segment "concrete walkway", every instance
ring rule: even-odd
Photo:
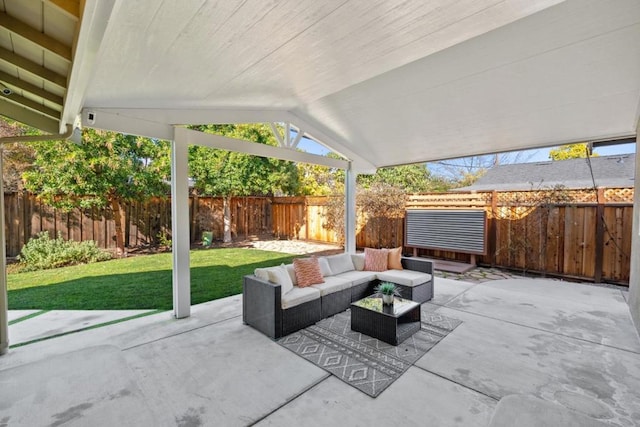
[[[9,342],[11,346],[58,336],[78,331],[92,328],[117,321],[126,320],[149,313],[153,313],[158,310],[54,310],[50,311],[30,310],[9,310]]]
[[[423,307],[464,321],[375,400],[344,383],[241,323],[241,295],[194,306],[191,318],[176,320],[165,312],[21,346],[0,357],[0,425],[105,425],[158,426],[327,425],[504,426],[627,426],[640,425],[640,342],[620,290],[540,279],[511,279],[481,283],[473,283],[437,278],[435,299]]]

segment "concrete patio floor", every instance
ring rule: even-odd
[[[435,310],[464,322],[374,400],[241,323],[241,295],[194,306],[191,318],[176,320],[167,312],[54,338],[12,349],[0,359],[0,426],[27,425],[138,426],[341,425],[526,426],[640,425],[640,341],[631,321],[623,292],[615,289],[540,279],[512,279],[473,283],[437,278],[434,301],[424,305],[425,310]]]

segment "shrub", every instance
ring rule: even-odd
[[[108,252],[99,248],[94,241],[88,241],[78,242],[69,240],[65,241],[59,232],[57,239],[51,239],[48,232],[45,231],[32,238],[24,245],[18,258],[21,271],[31,271],[55,268],[64,266],[102,261],[111,259],[112,255]]]

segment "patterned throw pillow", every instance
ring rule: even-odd
[[[324,283],[324,281],[317,258],[305,258],[303,259],[294,259],[293,263],[297,282],[300,288],[309,286],[315,284],[319,284]]]
[[[387,270],[388,256],[388,249],[379,249],[365,248],[365,260],[364,271],[383,271]]]
[[[388,252],[388,262],[387,269],[404,270],[401,262],[402,250],[402,246],[397,248],[391,249]]]

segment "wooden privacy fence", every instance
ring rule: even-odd
[[[541,191],[459,193],[439,193],[407,196],[406,209],[481,209],[487,213],[487,255],[478,257],[478,263],[545,274],[626,284],[629,280],[633,189],[568,190],[552,193]],[[5,194],[5,224],[8,257],[17,255],[26,241],[41,231],[49,231],[52,237],[59,233],[66,239],[95,241],[102,248],[115,248],[115,226],[109,209],[78,209],[65,213],[39,203],[34,196],[26,193]],[[280,238],[333,242],[338,240],[336,233],[324,227],[328,197],[237,197],[230,201],[232,235],[236,238],[270,234]],[[170,199],[154,199],[147,202],[125,203],[126,219],[125,245],[132,247],[158,244],[160,235],[171,236]],[[370,218],[366,220],[360,218],[357,228],[356,243],[358,247],[398,247],[404,244],[404,219]],[[223,236],[222,198],[192,196],[190,202],[191,243],[200,242],[203,231],[211,231],[217,240]],[[445,251],[418,249],[418,255],[469,262],[469,254]]]
[[[7,256],[12,257],[18,255],[23,245],[32,237],[43,231],[48,231],[51,237],[55,237],[59,234],[65,239],[80,241],[93,240],[101,247],[107,249],[115,248],[115,223],[110,209],[75,209],[66,213],[39,202],[34,195],[26,193],[6,193],[5,198],[5,224]],[[138,247],[159,244],[161,234],[171,239],[171,199],[156,198],[145,202],[125,203],[125,246],[130,247]],[[230,202],[232,236],[241,238],[271,232],[271,200],[267,197],[233,197]],[[193,197],[189,199],[191,243],[199,242],[204,231],[212,231],[214,238],[221,239],[223,234],[223,199],[215,197]]]
[[[407,197],[407,209],[483,209],[488,217],[487,255],[477,258],[480,264],[490,265],[562,277],[627,284],[629,280],[633,205],[633,188],[618,189],[578,190],[501,192],[431,194]],[[460,253],[420,249],[418,255],[469,262],[470,255]]]
[[[334,231],[326,228],[326,216],[328,208],[329,197],[274,197],[272,206],[273,218],[273,231],[275,236],[285,238],[318,241],[332,243],[338,243],[338,236]],[[357,226],[356,241],[356,247],[397,247],[403,245],[404,237],[404,219],[374,218],[359,218]]]

